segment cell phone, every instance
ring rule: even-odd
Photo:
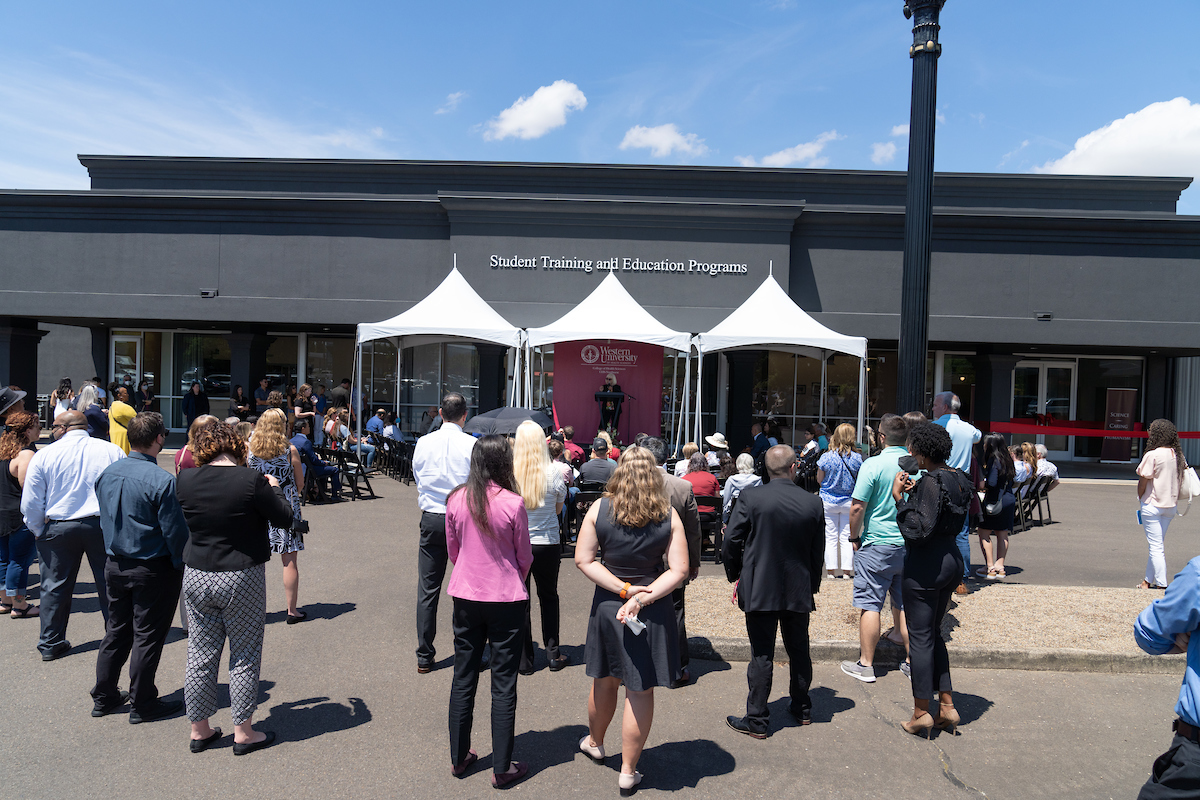
[[[1136,512],[1136,516],[1138,525],[1144,525],[1142,518],[1142,513],[1140,507]]]
[[[645,630],[646,626],[637,616],[627,616],[625,619],[625,625],[636,635],[640,635]]]
[[[919,471],[918,463],[916,458],[910,454],[903,456],[898,459],[898,466],[904,471],[911,475],[916,475]]]

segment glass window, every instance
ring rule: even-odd
[[[1132,359],[1110,359],[1080,358],[1077,362],[1077,375],[1076,420],[1090,422],[1094,427],[1104,428],[1107,412],[1107,389],[1120,388],[1142,390],[1144,361]],[[1075,457],[1100,458],[1103,439],[1097,437],[1075,437]],[[1139,396],[1134,406],[1137,416],[1135,421],[1145,423],[1141,416],[1142,400]],[[1131,457],[1137,457],[1138,440],[1131,440]]]
[[[473,413],[478,405],[478,388],[479,366],[478,352],[474,345],[446,344],[444,359],[445,366],[442,389],[438,395],[453,391],[461,393],[466,400],[468,407]]]
[[[223,410],[220,400],[228,397],[230,378],[230,349],[225,336],[179,333],[174,336],[174,376],[172,384],[173,394],[181,396],[187,393],[194,381],[200,382],[216,412]],[[176,402],[172,406],[167,422],[170,427],[183,427],[185,423],[180,403]]]
[[[397,350],[395,344],[388,340],[377,340],[364,344],[363,356],[364,385],[370,384],[369,405],[373,408],[382,407],[386,409],[395,408],[396,399],[397,367]]]
[[[335,337],[310,335],[307,340],[306,381],[315,387],[319,384],[324,385],[328,391],[340,383],[341,379],[351,377],[354,369],[354,339],[349,337]]]
[[[974,420],[973,413],[976,380],[974,360],[970,357],[959,355],[945,355],[943,365],[943,384],[939,391],[952,391],[960,398],[961,404],[959,415],[964,420]]]
[[[266,375],[270,381],[270,389],[280,391],[286,395],[289,386],[296,383],[298,342],[298,336],[273,336],[268,338],[268,345],[266,355]],[[230,395],[229,377],[226,376],[225,385],[221,390],[226,398]],[[252,387],[247,393],[252,393]]]
[[[554,373],[554,351],[553,347],[542,348],[540,354],[537,350],[533,351],[531,364],[533,368],[532,380],[533,384],[533,408],[549,409],[553,403]]]

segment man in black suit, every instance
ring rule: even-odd
[[[752,657],[747,673],[749,688],[746,717],[727,716],[728,727],[761,740],[770,735],[768,701],[771,689],[776,629],[780,629],[790,664],[790,711],[801,725],[810,724],[811,703],[808,691],[813,676],[809,645],[809,618],[823,573],[824,535],[824,512],[820,499],[795,484],[793,477],[797,463],[794,448],[777,444],[765,453],[765,467],[771,479],[769,483],[743,490],[730,520],[722,551],[729,580],[740,580],[737,589],[739,607],[745,612]]]

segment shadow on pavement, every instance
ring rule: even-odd
[[[835,714],[846,712],[855,707],[855,703],[851,698],[839,696],[836,690],[828,687],[821,686],[810,690],[810,698],[812,702],[811,717],[814,724],[831,722]],[[791,699],[785,698],[780,701],[780,711],[785,713]],[[780,715],[776,715],[773,708],[772,719]],[[790,720],[790,715],[784,718]]]
[[[271,708],[269,714],[263,721],[265,729],[274,730],[284,741],[300,741],[326,734],[350,729],[369,722],[373,717],[362,698],[350,697],[348,705],[332,701],[327,697],[317,697],[279,704]]]
[[[955,707],[961,718],[960,724],[965,725],[980,719],[994,706],[994,702],[983,697],[954,690],[953,695]]]
[[[527,731],[516,736],[514,740],[513,758],[516,760],[529,761],[531,773],[536,773],[574,760],[578,747],[579,740],[589,732],[587,726],[582,724],[561,726],[553,730],[537,731]],[[489,754],[486,758],[488,768],[491,768],[492,758]],[[481,756],[479,763],[483,764],[485,757]]]
[[[642,788],[652,788],[667,791],[674,791],[686,788],[696,788],[702,778],[732,773],[736,766],[736,760],[733,755],[711,740],[695,739],[689,741],[669,742],[644,750],[637,769],[645,775]]]
[[[334,619],[344,614],[351,613],[356,610],[357,606],[354,602],[334,603],[327,603],[320,602],[300,605],[300,609],[308,615],[307,623],[317,619]],[[287,614],[286,610],[267,613],[265,619],[266,625],[286,621]]]

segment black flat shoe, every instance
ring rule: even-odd
[[[556,659],[550,660],[549,665],[550,671],[555,672],[560,671],[570,664],[570,658],[565,655],[561,655]]]
[[[461,778],[465,777],[470,767],[477,762],[478,758],[477,752],[470,748],[467,756],[461,764],[452,767],[451,773],[454,778]]]
[[[515,772],[507,772],[499,774],[493,774],[492,779],[492,786],[497,789],[506,789],[526,778],[528,774],[528,763],[513,761],[510,766],[517,768]]]
[[[293,625],[305,621],[308,617],[307,613],[303,611],[299,611],[297,615],[287,614],[287,625]]]
[[[788,711],[800,725],[809,725],[812,723],[811,716],[811,709],[805,709],[799,710],[789,704]]]
[[[258,742],[248,743],[234,743],[233,748],[233,754],[236,756],[246,755],[270,746],[276,740],[276,734],[272,731],[267,731],[263,740]]]
[[[189,742],[189,748],[191,753],[195,754],[203,752],[222,737],[222,731],[219,727],[213,729],[213,733],[209,737],[199,740],[191,739]]]
[[[675,689],[684,687],[690,684],[691,677],[688,668],[681,669],[680,677],[671,683],[670,688]]]
[[[72,648],[70,641],[63,641],[51,647],[48,651],[41,652],[41,657],[44,662],[53,661],[66,655]]]

